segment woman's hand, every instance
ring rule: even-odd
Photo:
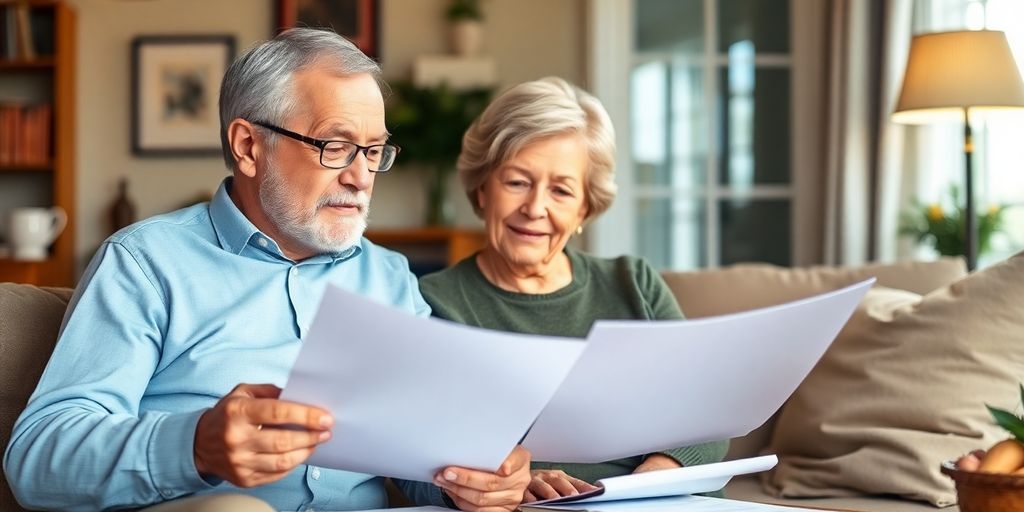
[[[577,478],[571,476],[560,470],[532,470],[531,474],[532,478],[522,502],[527,503],[535,501],[573,495],[597,489],[597,487]]]
[[[644,472],[678,468],[683,466],[678,461],[666,455],[658,453],[654,453],[649,455],[632,473],[642,473]]]
[[[522,503],[526,489],[530,481],[530,452],[521,446],[517,446],[505,460],[497,472],[493,473],[457,467],[445,468],[436,475],[434,481],[454,502],[459,509],[468,512],[512,512]]]

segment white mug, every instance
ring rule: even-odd
[[[47,250],[49,246],[65,228],[67,223],[67,216],[63,209],[56,207],[49,208],[30,207],[26,208],[17,208],[10,211],[8,235],[13,259],[25,261],[41,261],[47,259]]]

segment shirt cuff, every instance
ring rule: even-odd
[[[212,489],[215,485],[202,478],[195,466],[194,445],[196,430],[199,419],[206,409],[187,413],[168,414],[157,421],[152,433],[147,450],[148,465],[152,484],[161,497],[166,500],[208,489]]]

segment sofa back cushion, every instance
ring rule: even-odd
[[[72,290],[60,288],[38,288],[33,286],[8,283],[0,283],[0,449],[6,449],[14,423],[25,406],[52,352]],[[5,480],[0,488],[0,510],[7,511],[20,510]]]
[[[877,285],[924,294],[953,282],[967,274],[963,258],[943,258],[932,262],[903,262],[892,264],[875,264],[857,267],[827,267],[787,268],[766,264],[740,264],[718,269],[680,272],[664,272],[663,276],[687,318],[697,318],[732,313],[784,303],[837,289],[873,277],[877,279]],[[732,459],[756,456],[767,447],[775,422],[774,417],[746,436],[732,440],[727,458]]]
[[[770,449],[781,457],[777,468],[763,477],[767,492],[786,497],[841,496],[859,493],[898,495],[943,506],[956,502],[952,481],[939,472],[940,463],[1010,436],[995,425],[984,404],[1020,412],[1019,382],[1024,378],[1024,252],[925,296],[877,287],[870,292],[828,351],[780,412]]]
[[[765,264],[740,264],[718,269],[682,272],[665,272],[663,276],[676,297],[683,312],[689,319],[744,311],[783,303],[840,288],[873,277],[877,278],[877,285],[924,294],[946,285],[966,275],[966,268],[962,258],[943,258],[932,262],[904,262],[892,264],[875,264],[856,267],[828,267],[786,268]]]

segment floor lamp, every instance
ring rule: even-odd
[[[899,100],[892,118],[895,122],[906,124],[925,124],[947,121],[962,121],[964,129],[965,181],[966,204],[964,209],[965,227],[965,254],[969,271],[976,269],[978,252],[977,231],[977,219],[975,214],[972,163],[973,145],[970,122],[970,115],[988,110],[1024,108],[1024,85],[1004,33],[999,31],[980,30],[930,33],[913,36]]]

